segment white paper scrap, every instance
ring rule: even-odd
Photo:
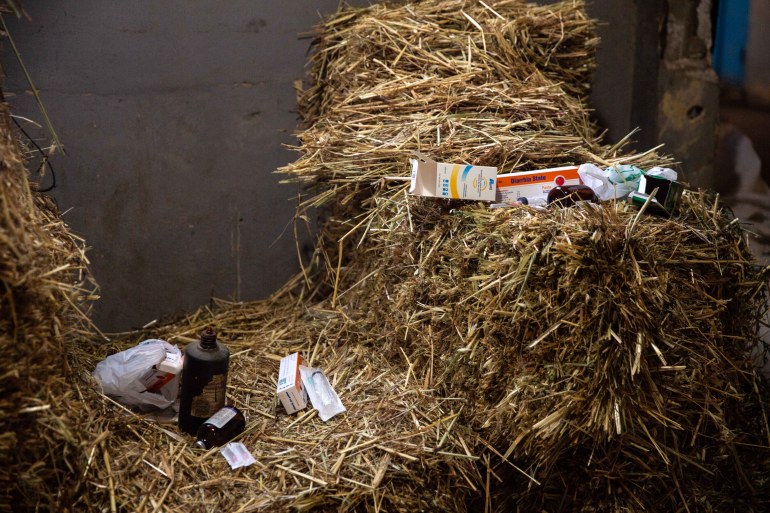
[[[255,459],[245,446],[240,442],[231,442],[220,449],[220,453],[224,456],[232,470],[242,467],[248,466],[255,463]]]

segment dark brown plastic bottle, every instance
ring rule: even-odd
[[[202,424],[224,406],[229,362],[229,351],[226,346],[217,342],[216,334],[212,328],[208,327],[200,334],[200,341],[188,344],[185,349],[178,419],[180,430],[195,435]]]
[[[583,185],[567,185],[565,186],[558,186],[551,189],[548,194],[547,199],[548,205],[554,203],[563,208],[572,206],[576,203],[584,201],[597,203],[598,199],[594,191],[590,187]]]
[[[202,449],[207,449],[223,445],[239,434],[245,429],[246,422],[245,415],[233,406],[229,405],[222,408],[200,426],[197,433],[197,439],[195,446]]]

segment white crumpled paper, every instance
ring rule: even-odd
[[[603,169],[593,164],[583,164],[577,169],[582,183],[591,188],[602,201],[624,197],[637,190],[642,175],[658,176],[670,180],[677,180],[677,174],[674,170],[667,168],[655,167],[646,172],[641,169],[631,165],[618,165]]]
[[[152,406],[160,408],[165,408],[172,405],[178,396],[179,375],[175,377],[160,389],[160,393],[147,392],[145,387],[140,380],[152,367],[161,363],[166,357],[167,352],[181,356],[181,352],[179,348],[159,339],[149,339],[129,349],[109,356],[104,360],[98,363],[93,373],[94,378],[101,384],[104,393],[129,406]]]
[[[651,176],[660,177],[671,181],[675,181],[679,178],[677,172],[672,169],[668,168],[658,167],[654,167],[646,172],[646,175]]]

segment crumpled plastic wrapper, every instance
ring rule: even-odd
[[[602,201],[626,197],[632,192],[637,190],[642,175],[655,176],[675,181],[678,175],[675,171],[669,168],[655,167],[645,172],[644,170],[632,165],[618,165],[603,169],[593,164],[583,164],[577,169],[582,183],[591,188]]]

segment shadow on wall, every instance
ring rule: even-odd
[[[756,235],[750,239],[753,255],[764,265],[770,265],[770,189],[768,178],[770,171],[770,147],[761,141],[770,142],[770,111],[765,111],[733,106],[722,108],[722,121],[719,128],[719,140],[717,150],[717,171],[718,177],[716,189],[748,230]],[[760,148],[764,155],[760,156],[756,148]]]
[[[757,110],[735,106],[722,109],[722,122],[720,126],[717,151],[717,190],[746,230],[750,232],[749,242],[752,253],[760,265],[766,266],[770,265],[770,187],[766,178],[770,160],[762,160],[756,150],[751,137],[740,128],[746,129],[757,140],[770,137],[770,111]],[[765,344],[770,344],[770,310],[765,317],[765,326],[760,326],[760,335]],[[770,361],[765,361],[762,373],[770,380]],[[756,354],[758,364],[763,366],[759,349]],[[767,152],[768,148],[765,144],[762,149]]]

